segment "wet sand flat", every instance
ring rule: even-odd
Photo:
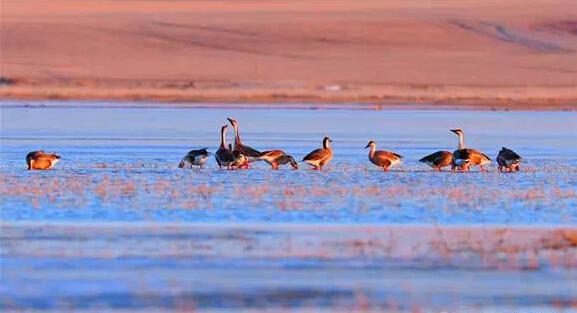
[[[551,227],[468,227],[369,225],[347,225],[143,223],[25,223],[2,223],[2,312],[58,312],[64,309],[76,312],[90,312],[98,308],[111,312],[189,311],[214,312],[265,312],[288,309],[295,312],[339,311],[380,312],[402,312],[420,310],[424,312],[468,312],[472,309],[493,312],[536,310],[540,312],[570,312],[577,301],[575,279],[577,236],[575,228]]]
[[[574,109],[577,96],[576,38],[577,4],[570,0],[538,1],[376,1],[370,0],[348,1],[146,1],[137,5],[130,1],[24,1],[3,1],[2,12],[2,45],[0,98],[69,99],[110,99],[197,102],[358,102],[444,104],[484,108],[537,109]]]

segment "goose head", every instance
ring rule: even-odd
[[[456,129],[450,129],[450,131],[454,133],[458,136],[463,136],[464,133],[463,133],[462,129],[458,128]]]
[[[238,124],[238,121],[235,119],[231,118],[227,118],[227,119],[234,128],[236,128]]]
[[[323,140],[323,147],[326,149],[328,149],[330,145],[333,141],[327,136],[325,136]]]
[[[289,155],[289,159],[291,167],[295,170],[297,170],[299,168],[298,164],[291,155],[290,157]]]
[[[369,141],[367,145],[366,144],[365,149],[375,146],[376,146],[376,145],[375,141],[371,141],[373,140]]]

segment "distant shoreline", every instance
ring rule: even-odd
[[[0,67],[0,99],[126,101],[168,103],[271,104],[306,103],[313,108],[321,104],[342,105],[365,104],[376,109],[416,107],[454,109],[556,111],[577,110],[577,24],[570,12],[575,12],[575,0],[527,1],[521,6],[513,0],[497,1],[491,6],[482,0],[459,2],[347,0],[329,4],[325,0],[233,1],[169,1],[149,0],[136,7],[132,1],[61,0],[47,1],[6,1],[3,7],[2,24],[2,57]]]
[[[249,108],[288,109],[337,109],[380,110],[394,109],[449,110],[514,111],[577,111],[577,97],[545,97],[541,96],[491,97],[486,95],[491,92],[483,88],[483,95],[467,96],[450,93],[443,94],[434,90],[428,94],[418,92],[412,97],[408,89],[392,94],[354,90],[334,91],[306,89],[298,90],[259,89],[255,90],[223,89],[205,89],[141,88],[99,88],[40,85],[25,85],[15,84],[0,87],[0,101],[51,101],[112,102],[127,106],[160,106],[210,108],[231,106]],[[504,93],[495,91],[495,94]]]

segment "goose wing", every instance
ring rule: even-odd
[[[232,151],[228,149],[220,149],[216,152],[215,156],[217,160],[218,161],[224,165],[226,165],[230,163],[235,161],[235,157],[233,151]]]
[[[188,155],[194,158],[198,156],[208,155],[207,147],[202,149],[194,150],[189,151],[187,154]]]
[[[248,146],[243,145],[239,145],[236,150],[240,152],[247,157],[249,157],[256,158],[261,156],[261,152]]]
[[[521,159],[521,158],[518,154],[511,150],[503,147],[499,153],[498,157],[500,157],[506,160],[514,160]]]
[[[26,158],[27,162],[29,162],[33,159],[35,159],[41,157],[42,155],[46,155],[44,151],[40,150],[41,151],[34,151],[27,154]]]
[[[264,157],[271,159],[273,159],[273,160],[278,158],[285,154],[285,152],[281,150],[269,150],[271,151],[267,151],[261,152],[261,158]]]
[[[386,159],[390,161],[394,161],[402,158],[402,156],[396,153],[387,151],[377,151],[376,150],[374,159]]]
[[[328,157],[330,153],[328,149],[320,148],[321,149],[317,149],[311,152],[304,157],[302,161],[311,161],[322,160]]]
[[[419,160],[419,162],[424,163],[429,163],[436,164],[441,163],[444,159],[448,158],[452,158],[452,153],[448,151],[438,151],[436,152],[431,154],[424,157]]]
[[[468,153],[471,164],[478,164],[482,165],[488,163],[492,161],[491,158],[477,150],[473,149],[462,149],[464,150]]]
[[[461,159],[469,159],[471,154],[471,153],[469,149],[458,149],[453,152],[453,158],[454,160]]]

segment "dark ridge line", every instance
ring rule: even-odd
[[[474,25],[459,20],[452,19],[448,20],[449,24],[456,26],[467,31],[469,31],[481,36],[497,40],[503,42],[517,45],[540,52],[551,53],[561,53],[572,52],[570,50],[558,45],[542,41],[518,34],[515,33],[505,27],[505,26],[493,23],[481,21]]]

